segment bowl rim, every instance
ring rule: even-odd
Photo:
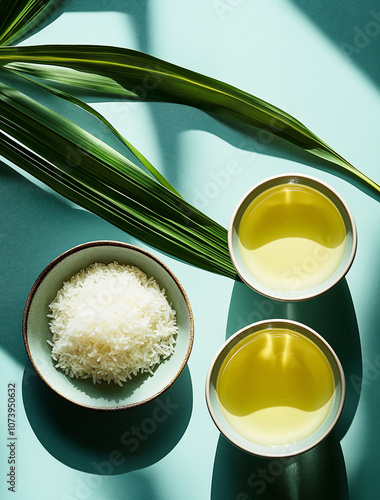
[[[211,362],[207,373],[205,387],[205,396],[207,408],[212,419],[221,434],[228,440],[238,448],[252,455],[259,456],[266,458],[284,458],[299,455],[314,448],[326,438],[333,430],[341,415],[345,403],[346,391],[346,383],[344,371],[339,358],[333,348],[326,339],[312,328],[305,324],[295,320],[280,318],[262,320],[252,323],[242,328],[230,336],[220,347],[214,356]],[[307,331],[311,336],[316,338],[324,347],[331,357],[333,359],[340,384],[340,398],[339,403],[336,409],[336,413],[328,428],[316,441],[302,447],[296,451],[287,451],[285,445],[283,452],[278,453],[262,452],[254,451],[257,445],[253,442],[251,447],[235,439],[220,421],[215,410],[211,394],[212,378],[214,374],[216,364],[220,361],[224,359],[223,353],[230,345],[235,344],[250,334],[253,329],[263,329],[267,326],[272,326],[281,325],[287,325],[290,329],[294,328],[296,332],[299,330]],[[275,448],[279,451],[281,446]]]
[[[321,295],[336,285],[347,274],[353,263],[357,249],[357,227],[352,212],[343,197],[332,187],[324,181],[318,178],[307,174],[295,173],[285,173],[266,178],[258,182],[241,197],[234,210],[229,222],[227,240],[230,257],[240,279],[252,289],[265,296],[280,301],[301,301],[316,297]],[[236,220],[242,209],[243,204],[250,200],[250,198],[254,199],[256,190],[260,194],[266,190],[278,185],[294,183],[295,184],[301,184],[305,180],[304,184],[316,190],[325,196],[332,202],[339,212],[342,218],[347,221],[351,236],[351,246],[349,254],[344,259],[346,262],[340,272],[332,279],[337,270],[329,278],[317,286],[295,292],[287,291],[283,292],[274,290],[267,287],[251,276],[249,272],[244,272],[238,262],[234,248],[234,235]],[[342,211],[336,204],[336,199],[342,207],[347,217],[343,218]],[[331,197],[325,193],[330,193]],[[322,190],[318,189],[320,186]]]
[[[22,323],[23,338],[26,351],[29,359],[36,372],[45,383],[51,389],[66,400],[81,407],[94,410],[105,411],[114,411],[123,410],[140,406],[154,399],[162,394],[173,385],[185,367],[191,353],[194,341],[194,319],[192,310],[188,296],[184,288],[176,276],[167,265],[154,255],[146,250],[131,244],[114,240],[95,240],[79,244],[63,252],[50,262],[40,273],[33,284],[27,297],[24,309]],[[175,283],[183,298],[189,315],[189,339],[185,355],[179,368],[175,374],[165,386],[151,396],[137,402],[124,405],[109,406],[101,406],[91,405],[75,401],[51,385],[47,379],[43,376],[34,360],[29,346],[28,329],[28,318],[35,295],[40,285],[53,268],[67,257],[82,250],[98,246],[112,246],[125,248],[143,254],[154,261],[165,270]]]

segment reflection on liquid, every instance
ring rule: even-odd
[[[229,423],[245,438],[264,446],[273,446],[292,443],[310,435],[321,425],[327,416],[331,407],[334,393],[334,377],[326,357],[309,339],[295,332],[283,329],[277,329],[255,333],[238,343],[223,362],[217,381],[217,391],[222,411]]]
[[[338,267],[344,254],[346,242],[346,233],[343,219],[334,204],[325,196],[313,189],[305,186],[280,186],[269,189],[257,197],[249,206],[242,217],[239,227],[239,251],[246,267],[253,277],[270,288],[283,291],[303,289],[317,285],[326,280]]]

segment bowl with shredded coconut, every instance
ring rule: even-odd
[[[28,355],[37,373],[53,390],[68,400],[84,407],[107,410],[122,409],[142,404],[158,396],[173,384],[187,363],[192,348],[194,333],[194,323],[191,307],[186,293],[179,281],[170,269],[154,255],[136,246],[116,241],[94,241],[71,248],[56,258],[41,272],[30,291],[25,307],[23,321],[23,336]]]

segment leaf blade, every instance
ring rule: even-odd
[[[54,0],[18,0],[16,1],[0,2],[0,46],[5,44],[14,43],[20,39],[26,31],[32,29],[32,25],[38,24],[38,16],[47,8],[49,4],[54,4]]]
[[[179,197],[175,195],[107,146],[94,138],[76,125],[17,91],[0,84],[0,154],[40,180],[64,196],[160,250],[193,265],[232,278],[237,277],[229,256],[226,230]],[[66,151],[75,150],[75,161],[71,163]]]
[[[107,79],[114,82],[118,88],[125,87],[124,98],[135,98],[177,103],[192,106],[213,114],[267,130],[313,155],[326,160],[371,192],[380,201],[380,185],[357,169],[294,117],[274,106],[250,94],[225,83],[137,51],[115,47],[87,45],[81,46],[60,46],[45,46],[23,47],[15,51],[8,47],[0,49],[0,65],[5,66],[10,63],[30,63],[44,65],[45,77],[49,74],[50,81],[54,80],[54,74],[46,69],[50,65],[69,68],[81,72],[80,83],[67,79],[70,85],[90,90],[94,82],[102,89],[102,80]],[[108,94],[114,95],[116,86]],[[108,92],[105,85],[104,92]],[[33,71],[29,65],[29,71]]]
[[[83,101],[72,95],[55,88],[49,85],[33,80],[24,75],[17,75],[31,82],[46,90],[54,95],[79,107],[96,118],[106,126],[121,143],[125,145],[153,176],[164,186],[178,196],[182,197],[180,194],[151,163],[148,159],[129,142],[123,135],[119,133],[117,129],[100,113]]]

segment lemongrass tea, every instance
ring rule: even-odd
[[[282,292],[303,290],[315,287],[326,281],[337,269],[341,262],[345,252],[346,242],[346,229],[341,214],[333,202],[324,194],[309,186],[297,183],[274,186],[255,197],[242,216],[238,230],[238,240],[240,256],[249,273],[259,282],[270,289]]]
[[[305,439],[319,429],[328,416],[333,403],[335,387],[334,375],[329,362],[322,350],[308,338],[300,333],[287,328],[274,328],[255,332],[242,339],[228,353],[221,364],[216,381],[216,392],[221,411],[229,425],[244,438],[253,443],[266,447],[286,446]]]

